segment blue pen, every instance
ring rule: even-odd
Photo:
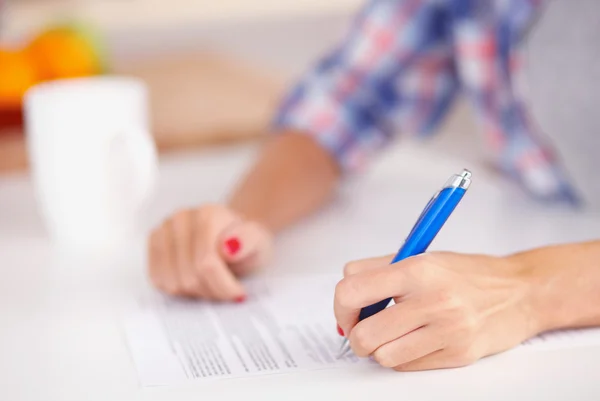
[[[461,173],[451,176],[441,190],[434,195],[425,207],[408,236],[391,263],[393,264],[409,257],[425,252],[463,197],[471,182],[471,172],[465,169]],[[362,308],[359,315],[359,322],[385,309],[393,298],[388,298],[372,305]],[[345,339],[340,349],[339,357],[343,356],[351,349],[347,339]]]

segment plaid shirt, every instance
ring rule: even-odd
[[[464,91],[473,102],[488,143],[494,155],[497,166],[512,175],[532,194],[542,199],[578,201],[552,148],[540,133],[528,114],[523,101],[513,86],[511,78],[519,67],[518,44],[540,9],[542,0],[371,0],[362,10],[344,41],[307,74],[285,99],[275,119],[276,129],[291,128],[310,134],[337,159],[343,170],[351,171],[363,165],[370,155],[387,143],[398,130],[425,136],[435,130],[460,92]]]

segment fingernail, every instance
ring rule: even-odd
[[[236,238],[231,238],[225,241],[225,245],[229,254],[234,255],[240,250],[241,246],[241,245],[240,241]]]
[[[237,303],[241,303],[245,302],[247,298],[246,295],[241,295],[234,299],[235,302]]]
[[[343,329],[338,325],[337,326],[337,330],[339,335],[343,337],[345,336]]]

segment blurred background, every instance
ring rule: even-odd
[[[363,1],[356,0],[0,0],[0,174],[26,170],[27,160],[22,131],[21,96],[28,87],[44,80],[111,73],[137,76],[145,80],[151,90],[153,134],[161,153],[239,141],[256,140],[268,133],[268,126],[278,100],[290,84],[344,34],[351,19]],[[468,107],[459,102],[439,136],[427,145],[457,152],[464,151],[460,138],[477,143],[479,136],[471,134],[474,129]]]

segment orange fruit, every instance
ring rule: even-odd
[[[0,50],[0,107],[5,108],[18,108],[21,104],[22,98],[27,89],[38,82],[38,77],[35,69],[26,56],[23,51],[7,50]]]
[[[94,39],[84,28],[73,25],[63,25],[50,28],[41,33],[27,46],[26,51],[28,55],[33,62],[40,78],[44,80],[88,76],[102,73],[104,69],[102,53],[98,44]]]

